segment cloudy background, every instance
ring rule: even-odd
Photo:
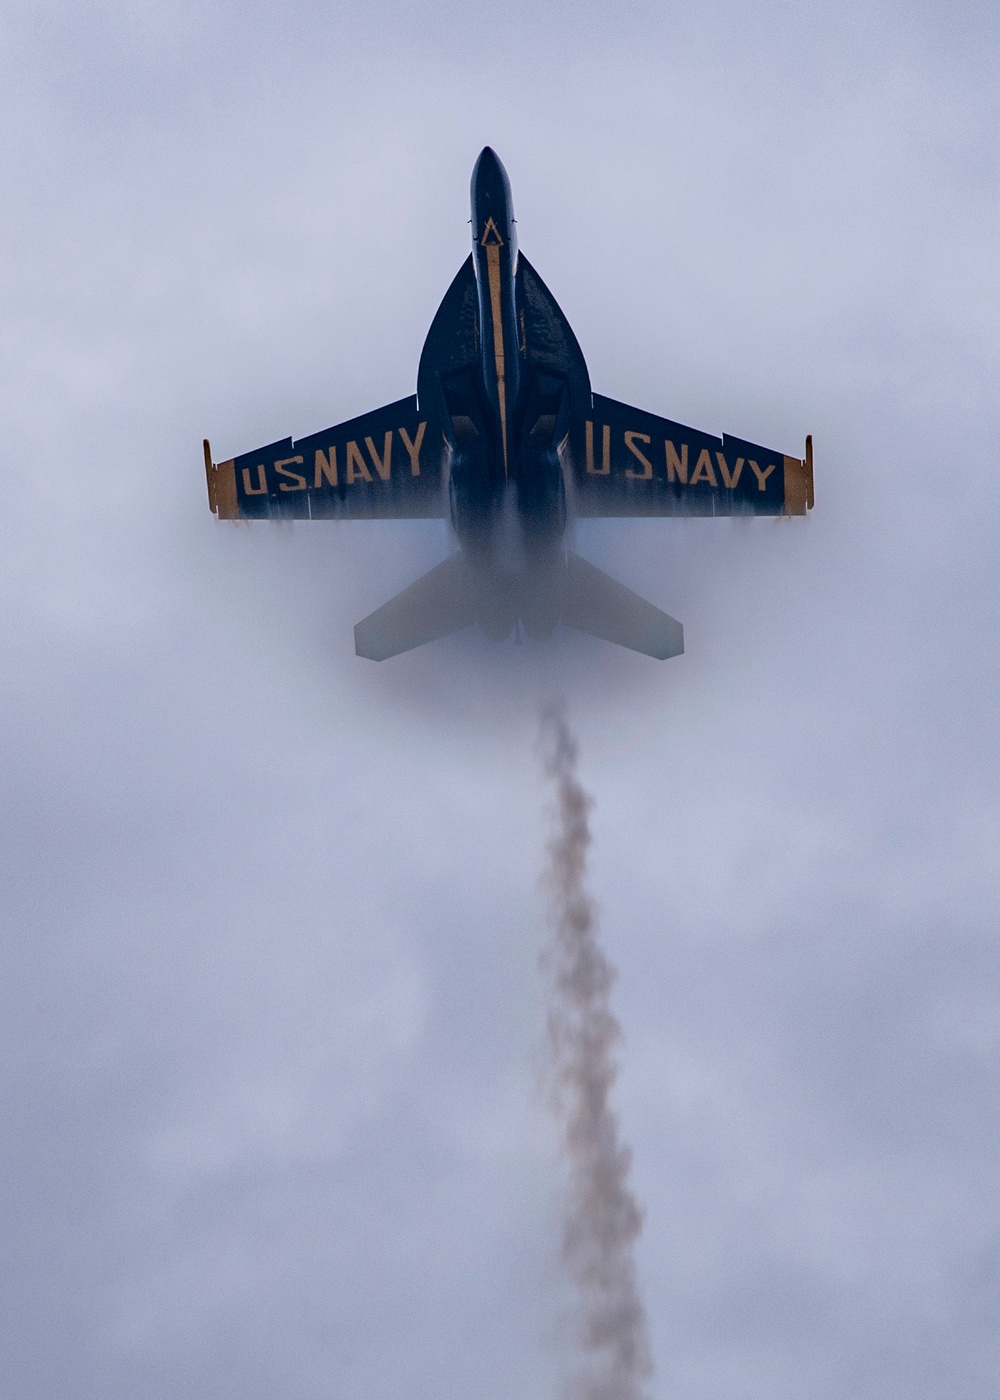
[[[551,1400],[571,1354],[573,1303],[555,1265],[561,1185],[553,1131],[540,1100],[543,789],[534,748],[539,702],[564,691],[596,803],[593,872],[626,1035],[619,1101],[647,1219],[638,1257],[657,1367],[654,1400],[992,1398],[1000,1365],[1000,1072],[997,447],[1000,26],[991,3],[369,5],[8,0],[0,28],[0,410],[2,414],[0,984],[0,1393],[14,1400],[441,1400]],[[663,666],[568,634],[547,650],[461,637],[379,667],[354,659],[350,627],[449,548],[439,523],[220,527],[206,508],[201,436],[221,458],[288,434],[302,435],[412,391],[422,336],[467,247],[467,178],[483,143],[497,147],[512,177],[522,245],[575,325],[597,389],[689,423],[797,451],[815,433],[818,505],[809,521],[587,523],[579,550],[685,621],[688,654]]]

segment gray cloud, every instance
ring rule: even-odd
[[[556,1146],[533,1092],[544,1010],[536,980],[543,803],[531,751],[538,700],[564,685],[582,738],[582,778],[596,797],[593,869],[624,1027],[622,1116],[647,1217],[639,1255],[661,1396],[987,1396],[996,1377],[998,988],[995,727],[997,605],[991,444],[996,434],[996,23],[985,6],[735,7],[507,12],[315,7],[13,6],[3,40],[0,386],[3,438],[0,865],[4,1393],[32,1400],[193,1396],[553,1395],[569,1344],[558,1271]],[[376,669],[353,660],[350,624],[444,554],[437,526],[225,531],[208,516],[199,459],[205,432],[221,454],[329,423],[411,390],[425,326],[465,249],[466,186],[475,152],[488,139],[510,168],[523,245],[572,320],[599,389],[680,419],[797,449],[807,429],[817,436],[817,510],[809,522],[581,525],[579,549],[685,621],[688,655],[661,668],[584,639],[517,651],[462,637]]]

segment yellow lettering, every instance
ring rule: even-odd
[[[757,478],[759,490],[762,492],[766,490],[766,482],[768,477],[775,469],[775,464],[769,465],[762,471],[756,462],[751,459],[749,463]]]
[[[586,469],[589,474],[607,475],[610,471],[610,425],[602,425],[602,464],[599,468],[595,466],[594,455],[594,423],[590,420],[586,420],[585,427]]]
[[[686,443],[681,445],[681,453],[680,458],[672,441],[666,439],[665,443],[667,474],[669,483],[674,483],[677,479],[683,484],[687,484],[688,468],[688,447]]]
[[[291,463],[300,464],[304,461],[302,456],[294,456],[294,457],[274,462],[274,469],[280,474],[296,484],[290,485],[283,481],[279,484],[279,489],[285,492],[306,490],[306,481],[304,476],[286,469]]]
[[[318,489],[324,484],[324,480],[330,485],[335,487],[338,483],[337,464],[337,450],[335,445],[329,448],[329,457],[321,450],[317,449],[315,453],[314,466],[314,489]]]
[[[426,428],[426,422],[420,422],[416,434],[415,439],[411,442],[405,427],[398,430],[404,446],[409,455],[412,475],[415,477],[420,475],[420,451]]]
[[[373,479],[355,441],[349,441],[346,450],[346,476],[347,484],[351,484],[360,479],[372,483]]]
[[[264,464],[259,464],[256,468],[259,483],[257,487],[253,487],[250,483],[250,469],[242,468],[242,475],[245,495],[256,495],[267,494],[267,483]]]
[[[628,449],[642,465],[643,470],[638,472],[630,468],[626,469],[625,474],[627,478],[638,480],[650,480],[653,476],[653,469],[652,464],[635,444],[637,440],[649,444],[651,440],[649,436],[638,432],[626,431],[624,435],[625,444]]]
[[[702,449],[699,455],[697,463],[689,484],[693,485],[705,480],[713,487],[717,487],[717,482],[708,449]]]
[[[731,476],[728,467],[727,460],[722,452],[717,451],[715,455],[720,469],[724,484],[729,489],[735,489],[738,484],[744,464],[744,458],[738,458]]]
[[[382,458],[380,458],[376,450],[373,440],[370,436],[365,439],[372,461],[381,480],[386,481],[390,478],[391,465],[392,429],[385,432]]]

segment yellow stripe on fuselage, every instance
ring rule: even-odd
[[[491,217],[487,223],[481,242],[487,253],[487,268],[492,320],[495,363],[497,382],[505,478],[508,474],[508,459],[505,380],[505,361],[503,335],[500,253],[502,240]],[[486,242],[492,231],[495,241]]]

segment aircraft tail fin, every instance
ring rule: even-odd
[[[356,654],[367,659],[381,661],[472,625],[476,620],[472,589],[469,585],[467,564],[461,553],[455,553],[357,624],[354,629]]]
[[[563,623],[586,633],[660,660],[682,654],[684,649],[682,624],[576,554],[570,552],[567,557],[567,570],[562,611]]]

